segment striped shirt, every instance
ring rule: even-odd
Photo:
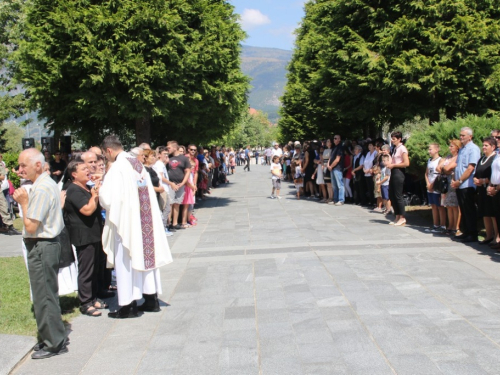
[[[27,233],[23,227],[23,238],[55,238],[60,234],[64,226],[60,201],[60,193],[54,180],[46,173],[42,173],[36,180],[32,186],[29,196],[29,200],[26,218],[39,221],[40,223],[35,233]]]

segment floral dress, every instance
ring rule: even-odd
[[[456,189],[452,188],[451,185],[452,176],[448,174],[447,179],[448,177],[448,186],[449,186],[447,194],[446,194],[443,202],[443,206],[448,207],[457,207],[458,205],[458,201],[456,191]],[[448,156],[445,161],[443,165],[444,166],[445,166],[450,163],[451,156]]]

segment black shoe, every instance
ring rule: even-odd
[[[469,235],[462,233],[462,234],[458,236],[454,236],[453,239],[454,240],[461,240],[469,236]]]
[[[171,232],[175,232],[176,230],[173,225],[169,225],[168,228],[169,231]]]
[[[22,233],[18,231],[11,225],[11,227],[10,225],[6,234],[9,235],[22,235]]]
[[[41,350],[46,346],[45,343],[41,342],[36,344],[35,345],[32,350],[36,352]]]
[[[478,241],[477,236],[467,236],[459,240],[460,242],[465,243],[469,243],[476,242]]]
[[[45,343],[41,342],[40,342],[36,344],[35,345],[32,350],[35,351],[39,351],[45,347],[46,346]],[[64,344],[65,346],[69,344],[70,342],[70,341],[69,337],[66,337]]]
[[[144,297],[145,301],[141,306],[138,306],[138,310],[144,312],[160,312],[161,310],[159,304],[158,298],[156,293],[151,295],[145,294],[143,294],[143,299]]]
[[[484,245],[488,244],[492,242],[494,238],[490,238],[492,239],[485,239],[481,241],[479,241],[479,244]]]
[[[37,351],[34,352],[31,357],[33,359],[42,359],[49,358],[54,356],[63,354],[68,353],[68,350],[66,345],[64,344],[60,350],[56,352],[52,352],[41,349]]]
[[[109,318],[117,319],[121,319],[132,318],[138,317],[138,310],[136,301],[134,301],[130,304],[125,306],[120,307],[117,311],[113,312],[109,312],[108,315]]]

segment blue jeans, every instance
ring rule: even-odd
[[[331,174],[332,186],[334,190],[334,201],[337,202],[344,202],[345,200],[345,191],[343,179],[343,174],[342,170],[332,169]]]

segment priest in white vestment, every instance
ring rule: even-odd
[[[139,161],[124,151],[120,141],[116,136],[107,136],[101,146],[107,159],[113,163],[111,168],[106,174],[99,192],[99,200],[101,205],[106,211],[106,219],[102,236],[103,249],[107,256],[108,268],[115,267],[119,310],[108,314],[112,318],[125,318],[136,317],[138,310],[153,312],[160,311],[157,295],[161,294],[160,267],[173,262],[163,225],[161,213],[149,174]],[[138,308],[136,301],[144,297],[146,302]]]

